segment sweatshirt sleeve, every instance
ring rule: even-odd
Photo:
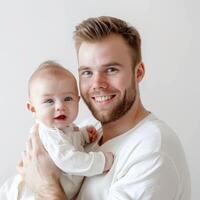
[[[129,164],[122,170],[123,172],[118,176],[116,180],[112,185],[109,191],[108,200],[126,200],[130,199],[135,200],[145,200],[150,199],[157,200],[161,200],[177,199],[177,187],[179,180],[179,178],[176,172],[176,168],[170,158],[165,155],[161,154],[152,154],[133,162],[129,161]]]

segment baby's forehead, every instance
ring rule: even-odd
[[[32,82],[37,82],[39,80],[44,80],[46,79],[51,80],[55,80],[55,79],[59,80],[64,79],[69,81],[73,81],[76,85],[76,80],[74,76],[71,72],[66,69],[61,68],[57,68],[53,67],[55,68],[48,67],[50,68],[46,68],[37,70],[33,76],[32,78],[31,76],[32,81],[30,82],[34,83]]]
[[[74,78],[73,74],[68,70],[63,68],[55,67],[49,67],[47,68],[39,69],[37,73],[35,74],[39,76],[41,75],[60,77],[60,76],[63,77],[70,78]]]
[[[37,70],[33,75],[30,80],[29,85],[29,92],[30,94],[33,89],[34,91],[34,88],[41,84],[49,84],[51,81],[55,83],[58,81],[60,81],[59,82],[64,80],[66,83],[66,80],[75,91],[78,92],[77,84],[76,80],[74,76],[71,72],[66,69],[60,68],[44,68],[46,69]]]

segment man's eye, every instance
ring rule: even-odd
[[[54,102],[53,99],[48,99],[43,103],[49,103],[49,104]]]
[[[88,77],[92,76],[92,72],[90,71],[82,71],[80,74],[80,76]]]
[[[112,74],[118,72],[116,71],[120,71],[119,70],[113,67],[108,68],[106,71],[108,74]]]
[[[74,99],[72,97],[68,96],[67,97],[66,96],[64,100],[67,101],[72,101]]]

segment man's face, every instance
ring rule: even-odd
[[[78,54],[79,68],[80,86],[81,94],[85,102],[95,117],[104,124],[114,121],[118,119],[124,115],[131,107],[135,101],[136,91],[134,74],[131,53],[130,47],[126,43],[122,37],[117,35],[112,35],[102,40],[91,43],[87,42],[83,42],[80,47]]]

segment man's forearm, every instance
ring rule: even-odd
[[[41,188],[41,192],[35,195],[35,199],[38,200],[67,200],[67,198],[63,190],[61,185],[57,185],[53,184],[51,185],[46,186],[43,188]]]

